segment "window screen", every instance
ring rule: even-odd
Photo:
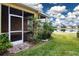
[[[15,33],[11,33],[11,42],[15,41],[22,40],[22,32],[19,32]]]
[[[31,31],[33,26],[33,22],[32,19],[33,21],[32,17],[35,15],[27,12],[24,12],[24,31]]]
[[[13,16],[11,16],[11,31],[15,31],[22,30],[22,18]]]
[[[1,7],[1,31],[2,33],[7,32],[8,32],[8,7],[3,5]]]
[[[12,14],[22,16],[22,11],[14,8],[10,7],[10,14]]]

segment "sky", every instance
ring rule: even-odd
[[[36,10],[37,9],[41,12],[43,12],[47,14],[51,17],[49,20],[52,21],[52,22],[54,26],[59,26],[57,25],[62,26],[62,25],[69,26],[77,26],[78,25],[79,27],[79,3],[32,3],[27,5],[33,6]]]
[[[54,25],[58,25],[62,24],[66,26],[72,26],[79,25],[79,3],[41,3],[38,8],[40,9],[45,13],[51,16],[51,19],[50,20],[54,22]]]
[[[79,3],[42,3],[43,7],[43,11],[45,12],[51,8],[51,7],[56,6],[67,6],[65,7],[69,10],[67,11],[73,11],[74,8],[78,5],[79,5]]]

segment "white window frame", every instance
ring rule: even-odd
[[[22,40],[20,40],[12,42],[13,45],[20,44],[18,43],[23,43],[24,33],[23,22],[24,24],[23,19],[23,13],[22,11],[22,16],[11,14],[9,13],[9,31],[8,29],[9,33],[9,39],[11,42],[11,33],[15,33],[22,32]],[[22,18],[22,30],[12,31],[11,30],[11,16],[18,17]],[[10,12],[10,10],[8,11]]]

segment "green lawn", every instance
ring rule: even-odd
[[[77,37],[76,39],[76,34],[74,33],[65,33],[57,32],[59,33],[56,32],[52,34],[52,36],[53,38],[47,42],[40,44],[37,45],[30,49],[23,51],[20,52],[16,54],[16,55],[20,56],[18,55],[25,56],[65,56],[63,55],[68,56],[75,55],[79,55],[79,40]]]

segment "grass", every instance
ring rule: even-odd
[[[58,33],[60,32],[56,32],[51,35],[52,36],[51,40],[50,40],[47,42],[40,44],[37,45],[30,49],[22,51],[18,53],[15,54],[18,56],[77,56],[78,55],[79,57],[79,40],[76,36],[76,33],[66,33],[62,32]]]

